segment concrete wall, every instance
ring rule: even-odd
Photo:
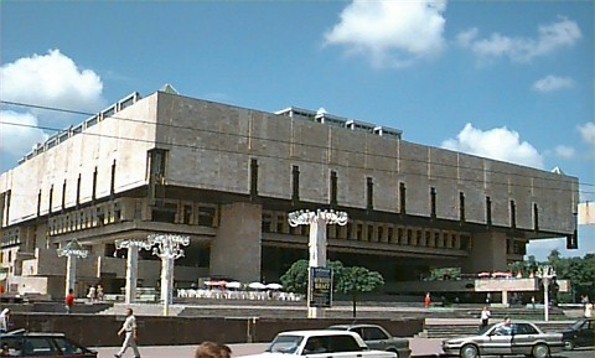
[[[322,320],[300,319],[270,319],[260,318],[254,321],[250,318],[246,319],[165,317],[137,317],[138,332],[143,346],[164,345],[198,344],[206,340],[229,343],[262,342],[270,342],[278,332],[289,330],[306,329],[321,329],[333,324],[344,324],[353,323],[352,319],[326,319]],[[63,315],[48,313],[13,313],[12,318],[16,328],[26,328],[33,332],[62,332],[74,340],[86,346],[119,346],[122,338],[115,334],[121,326],[125,316],[75,314]],[[409,320],[365,320],[366,323],[374,323],[381,324],[395,336],[411,337],[423,329],[423,319],[411,319]]]
[[[211,275],[229,277],[243,282],[260,281],[261,258],[261,228],[262,206],[243,203],[236,203],[221,207],[221,213],[222,221],[227,223],[219,228],[217,235],[211,245],[210,271]]]
[[[165,126],[159,127],[157,138],[159,142],[182,144],[164,147],[170,150],[167,179],[170,184],[247,194],[250,186],[250,159],[258,159],[258,189],[259,195],[290,200],[292,193],[292,166],[298,166],[300,173],[299,195],[301,200],[325,204],[330,203],[329,184],[330,171],[336,171],[338,178],[338,205],[364,209],[367,204],[366,177],[372,178],[374,188],[373,201],[375,209],[399,213],[399,182],[406,185],[406,209],[408,214],[430,217],[430,187],[436,190],[436,213],[438,218],[460,220],[460,192],[465,195],[465,220],[483,225],[487,222],[486,197],[490,197],[492,204],[492,225],[511,226],[511,200],[516,204],[516,228],[531,230],[534,228],[533,204],[538,205],[539,229],[570,235],[575,227],[575,216],[578,195],[576,178],[468,155],[304,120],[218,104],[164,93],[159,93],[159,121],[193,129],[184,130]]]
[[[538,291],[540,288],[538,284],[538,280],[536,279],[524,278],[526,279],[518,279],[487,279],[475,280],[475,291],[482,292],[509,291]]]
[[[507,270],[507,255],[506,251],[507,239],[506,234],[493,232],[494,233],[485,233],[473,235],[472,240],[471,250],[470,254],[463,264],[464,272],[479,272],[486,271],[490,272]]]
[[[146,174],[147,150],[154,147],[155,133],[156,111],[157,95],[152,95],[116,113],[115,118],[109,117],[90,127],[81,134],[74,135],[63,142],[28,160],[13,169],[0,175],[0,194],[11,189],[11,196],[9,225],[37,216],[38,193],[41,191],[40,215],[48,214],[50,189],[53,185],[52,198],[52,211],[57,212],[62,208],[63,184],[66,180],[65,207],[73,207],[76,203],[77,181],[81,174],[80,203],[90,202],[92,198],[93,174],[97,167],[97,177],[96,198],[107,197],[110,193],[112,165],[116,160],[115,191],[119,192],[144,185],[147,181]]]

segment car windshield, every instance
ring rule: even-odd
[[[585,320],[581,320],[583,319],[577,321],[572,324],[571,329],[578,330],[582,327],[585,321]]]
[[[495,326],[496,325],[489,325],[484,327],[479,330],[478,335],[482,335],[489,331],[489,330]]]
[[[300,336],[285,335],[281,335],[276,337],[269,347],[267,348],[266,352],[294,354],[302,341],[304,337]]]

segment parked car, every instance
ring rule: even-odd
[[[61,333],[32,333],[21,330],[0,334],[0,357],[21,357],[68,358],[97,358],[97,352],[91,350],[71,340]]]
[[[392,352],[374,350],[370,350],[359,335],[353,332],[336,330],[311,330],[307,331],[291,331],[279,333],[274,339],[264,353],[246,356],[242,358],[285,358],[289,355],[297,355],[316,358],[396,358],[396,354]]]
[[[409,340],[406,338],[393,337],[389,332],[380,325],[370,324],[355,324],[351,325],[333,325],[327,329],[344,330],[354,332],[360,335],[366,344],[371,349],[383,350],[396,353],[398,358],[408,358],[411,353],[409,346]]]
[[[563,351],[562,333],[543,333],[535,324],[528,322],[518,322],[507,326],[502,323],[496,324],[483,329],[478,335],[450,339],[443,341],[442,347],[445,353],[449,355],[457,355],[463,358],[475,358],[481,355],[525,355],[532,356],[536,358],[545,358],[554,353],[558,353]]]
[[[593,318],[582,318],[574,323],[567,329],[562,332],[563,337],[564,347],[567,350],[572,350],[576,347],[580,347],[595,346],[595,322]]]

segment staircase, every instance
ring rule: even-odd
[[[115,303],[113,306],[99,313],[105,315],[126,315],[126,311],[128,308],[132,308],[135,316],[163,316],[163,305],[159,304],[145,304],[137,303],[133,304]],[[169,316],[178,316],[186,307],[182,305],[169,305]]]
[[[418,334],[418,337],[429,338],[437,338],[444,339],[477,334],[479,330],[479,319],[453,319],[431,318],[427,318],[424,323],[424,330]],[[572,324],[573,321],[551,321],[547,322],[543,321],[533,321],[539,328],[545,332],[560,332]],[[493,320],[491,322],[499,322]]]

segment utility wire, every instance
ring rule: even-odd
[[[240,138],[265,141],[303,147],[310,147],[326,151],[330,150],[327,146],[314,144],[296,143],[286,140],[231,133],[208,129],[201,129],[193,127],[169,123],[157,123],[145,120],[128,118],[112,115],[108,118],[142,124],[167,127],[184,130],[188,130]],[[346,149],[337,149],[333,148],[332,151],[366,156],[405,162],[415,162],[429,165],[453,168],[459,170],[481,171],[482,175],[486,172],[494,174],[500,174],[508,176],[518,176],[527,178],[522,174],[493,170],[461,165],[453,165],[420,159],[402,158],[385,154],[368,153]],[[129,138],[81,131],[82,134],[133,141],[184,147],[188,148],[242,154],[247,154],[240,151],[234,151],[223,149],[217,149],[174,143],[159,142],[151,140],[144,140],[137,138]],[[0,100],[4,104],[78,115],[95,116],[99,114],[82,111],[24,103]],[[58,132],[66,132],[69,130],[39,125],[31,125],[0,121],[1,124],[40,129]],[[398,172],[391,170],[333,164],[334,166],[394,173]],[[435,175],[430,177],[459,181],[466,181],[482,183],[485,181]],[[565,183],[569,182],[565,180],[542,177],[538,180]],[[492,184],[509,185],[529,188],[530,186],[519,184],[491,182]],[[299,160],[303,162],[328,165],[327,163],[304,159]],[[261,154],[259,156],[277,159],[288,160],[283,157]],[[531,186],[535,188],[554,190],[567,190],[545,187]],[[579,182],[578,185],[595,187],[595,184]],[[427,175],[410,173],[402,175],[415,175],[427,177]],[[581,193],[590,194],[595,192],[581,191]]]

